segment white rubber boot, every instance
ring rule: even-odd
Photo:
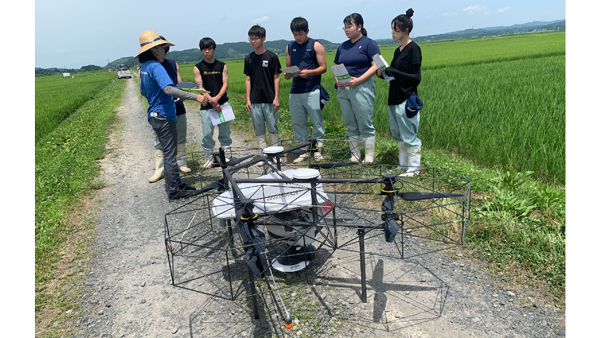
[[[186,144],[184,143],[180,143],[182,144],[177,144],[177,154],[176,158],[177,164],[178,165],[181,172],[189,173],[192,170],[187,166],[186,157],[187,157],[186,152]]]
[[[372,164],[374,160],[375,142],[375,138],[374,136],[372,137],[364,138],[365,154],[365,164]]]
[[[256,137],[258,145],[259,150],[261,155],[263,154],[263,149],[266,148],[267,148],[266,139],[266,133],[265,135],[257,136]],[[260,162],[256,165],[259,167],[265,166],[263,165],[265,164],[264,162]]]
[[[419,173],[421,154],[421,144],[416,146],[408,146],[406,147],[408,155],[408,168],[406,173],[399,175],[402,176],[406,176],[411,177]]]
[[[160,150],[156,149],[155,152],[155,171],[152,177],[151,177],[147,180],[151,183],[154,183],[160,180],[165,177],[164,170],[164,163],[163,152]]]
[[[231,148],[230,146],[225,146],[221,147],[223,148],[225,155],[225,161],[228,162],[230,160]]]
[[[360,163],[361,159],[360,148],[361,143],[360,138],[360,136],[349,136],[349,142],[350,146],[351,156],[350,162],[356,163]]]
[[[279,146],[279,134],[270,134],[271,140],[271,146]]]
[[[206,160],[202,167],[205,169],[212,168],[213,166],[212,164],[214,159],[212,155],[213,150],[208,150],[204,149],[204,157]]]
[[[256,136],[256,138],[261,155],[262,154],[262,150],[267,147],[266,139],[266,135],[262,135],[260,136]]]
[[[404,142],[399,140],[398,144],[399,156],[399,166],[395,169],[406,171],[408,168],[408,153]]]
[[[317,152],[314,153],[314,159],[315,161],[319,161],[323,159],[323,157],[321,153],[323,145],[323,141],[322,140],[318,140],[317,143],[317,148],[318,148]]]

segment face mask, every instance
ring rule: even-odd
[[[152,48],[151,50],[152,52],[155,56],[159,60],[164,58],[166,54],[164,47],[160,46],[157,47],[159,48]]]

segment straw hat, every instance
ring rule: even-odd
[[[137,58],[141,54],[146,51],[156,46],[164,44],[168,46],[175,46],[160,36],[154,31],[149,30],[144,32],[139,36],[139,40],[141,48],[134,58]]]

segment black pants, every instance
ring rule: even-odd
[[[178,191],[179,187],[182,183],[179,173],[179,169],[176,162],[177,144],[177,138],[176,121],[171,121],[159,116],[160,117],[150,117],[150,123],[158,138],[163,150],[165,179],[166,189],[167,193],[170,193]]]

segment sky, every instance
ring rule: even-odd
[[[54,0],[35,2],[35,67],[79,68],[89,64],[104,66],[109,62],[121,58],[135,55],[139,49],[139,35],[146,30],[154,30],[176,45],[170,49],[176,51],[197,48],[199,40],[204,37],[211,37],[218,43],[247,41],[247,30],[256,23],[266,28],[267,40],[293,39],[288,25],[294,17],[301,16],[309,21],[309,36],[339,43],[347,39],[343,31],[343,18],[352,13],[362,14],[369,38],[386,39],[391,37],[390,22],[396,15],[404,14],[408,8],[414,9],[412,37],[451,32],[465,29],[512,25],[536,21],[565,20],[566,0],[490,0],[486,1],[466,0],[344,0],[304,0],[298,8],[286,5],[294,2],[266,0],[258,1],[223,0],[203,10],[205,1],[191,0],[172,1],[138,0],[117,1],[113,0]]]

